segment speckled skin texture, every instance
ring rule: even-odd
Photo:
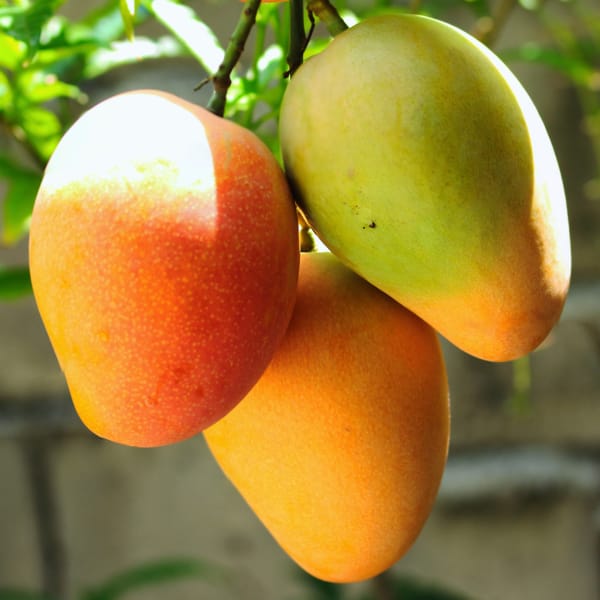
[[[352,582],[375,576],[396,562],[414,542],[432,508],[445,465],[449,433],[449,403],[445,367],[435,332],[425,323],[349,270],[329,253],[302,254],[297,302],[288,332],[267,371],[246,398],[224,418],[203,433],[219,465],[279,543],[299,565],[316,577],[337,582]]]
[[[30,268],[36,302],[81,419],[96,435],[133,446],[155,446],[184,440],[214,422],[239,402],[264,371],[288,324],[294,302],[299,256],[295,208],[282,172],[267,148],[251,132],[171,95],[151,90],[118,95],[89,110],[66,134],[49,163],[33,212],[30,240]]]
[[[451,26],[429,18],[413,15],[373,17],[338,35],[326,49],[299,68],[287,88],[281,111],[280,132],[285,167],[304,215],[327,246],[350,267],[417,314],[464,351],[486,360],[510,360],[533,350],[545,338],[561,314],[570,281],[571,259],[567,213],[561,177],[554,152],[540,117],[521,84],[491,52],[468,35]]]

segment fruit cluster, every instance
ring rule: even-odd
[[[93,432],[115,442],[141,447],[174,443],[202,432],[217,462],[283,548],[307,571],[329,581],[348,582],[373,577],[397,561],[416,539],[433,506],[446,461],[449,436],[448,383],[437,332],[464,351],[486,360],[509,360],[534,350],[560,316],[570,280],[570,250],[566,206],[557,162],[541,119],[520,83],[492,53],[468,35],[440,21],[418,16],[385,16],[368,19],[337,36],[325,50],[302,65],[290,80],[281,110],[280,131],[284,170],[252,132],[165,92],[141,91],[116,95],[86,112],[63,138],[48,165],[32,214],[29,264],[36,302],[80,417]],[[331,253],[299,253],[297,207]]]

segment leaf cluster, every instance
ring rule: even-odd
[[[41,181],[42,171],[60,139],[87,102],[86,87],[91,81],[121,66],[146,60],[193,55],[206,69],[214,69],[222,51],[214,35],[186,6],[174,0],[148,0],[140,1],[109,0],[80,19],[72,21],[58,12],[64,0],[0,0],[0,133],[12,143],[0,146],[0,246],[13,246],[27,233],[34,200]],[[12,267],[0,265],[0,301],[17,298],[32,291],[26,266]],[[152,16],[166,27],[165,35],[153,39],[134,35],[134,27]]]
[[[38,0],[9,3],[0,0],[0,126],[16,144],[0,150],[0,184],[3,188],[2,218],[0,234],[0,244],[13,245],[26,234],[35,196],[40,183],[42,170],[71,119],[68,103],[83,104],[87,98],[81,87],[92,71],[97,73],[110,67],[110,59],[103,55],[114,41],[123,35],[124,27],[116,2],[110,2],[76,23],[56,14],[63,0]],[[27,267],[6,267],[0,265],[0,299],[11,299],[31,291]]]

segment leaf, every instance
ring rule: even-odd
[[[94,39],[83,39],[77,42],[68,43],[63,46],[54,45],[47,47],[43,47],[39,49],[32,64],[37,68],[43,68],[46,72],[51,73],[58,74],[65,70],[62,64],[78,57],[84,57],[97,49],[101,45]]]
[[[7,157],[0,155],[0,177],[6,181],[6,192],[4,197],[2,242],[7,245],[15,244],[27,232],[32,209],[41,181],[41,174],[35,171],[30,170],[16,163]]]
[[[32,289],[28,267],[8,267],[0,265],[0,300],[4,301],[17,299],[32,294]],[[52,600],[47,596],[31,592],[13,590],[4,590],[0,589],[0,600]]]
[[[225,581],[224,572],[221,568],[209,563],[190,559],[174,559],[172,560],[163,560],[134,568],[118,575],[102,585],[87,591],[82,596],[82,600],[116,600],[135,590],[149,586],[187,578],[197,578],[209,581]]]
[[[17,40],[5,33],[0,32],[0,66],[12,71],[18,68],[19,64],[24,60],[28,49],[24,43]]]
[[[173,0],[142,0],[143,5],[181,42],[209,74],[215,73],[223,60],[224,52],[215,34],[204,22],[199,19],[191,8],[177,3]]]
[[[0,600],[53,600],[53,598],[47,595],[41,593],[7,588],[0,588]],[[0,265],[0,281],[1,279],[2,268]]]
[[[59,98],[69,98],[81,101],[86,97],[78,87],[59,80],[55,75],[40,69],[26,69],[20,76],[17,81],[22,96],[26,98],[30,104],[41,104]]]
[[[63,128],[56,114],[49,110],[39,106],[32,105],[24,108],[19,112],[19,124],[25,133],[27,138],[43,161],[47,161],[55,148],[63,132]]]
[[[270,45],[264,52],[259,59],[257,64],[258,68],[258,83],[260,88],[266,88],[278,75],[282,80],[286,65],[284,51],[279,45]]]
[[[128,64],[136,63],[145,60],[184,56],[187,52],[176,39],[170,36],[164,36],[155,40],[144,37],[137,37],[132,41],[114,41],[109,48],[99,48],[90,54],[82,75],[87,79],[92,79],[113,69]]]
[[[48,20],[53,16],[57,9],[65,0],[36,0],[25,5],[0,8],[0,30],[14,38],[26,43],[29,48],[29,55],[32,56],[39,47],[42,29]]]
[[[4,225],[2,233],[2,242],[7,245],[11,245],[19,241],[28,231],[31,214],[41,179],[15,178],[9,183],[5,197],[3,215],[4,221]]]
[[[121,38],[123,34],[123,24],[117,8],[110,17],[100,18],[101,23],[96,23],[92,18],[88,24],[87,18],[76,22],[71,22],[64,18],[58,16],[50,20],[44,30],[40,46],[32,61],[32,66],[49,74],[55,75],[58,79],[72,83],[81,81],[84,68],[89,57],[96,51],[100,49],[107,49],[114,38]]]
[[[79,25],[88,27],[92,36],[104,45],[108,45],[113,41],[120,38],[124,35],[125,29],[120,9],[119,0],[108,0],[105,4],[89,13],[85,18],[80,21]]]
[[[0,113],[6,111],[11,107],[13,99],[13,95],[11,83],[10,81],[4,72],[0,70]]]
[[[289,50],[290,36],[290,3],[287,2],[268,4],[262,2],[257,15],[257,24],[263,22],[270,27],[274,37],[274,43],[284,49]],[[308,26],[308,15],[305,16],[306,24]]]
[[[94,52],[101,50],[110,50],[112,43],[122,38],[125,34],[125,27],[121,13],[120,0],[107,0],[105,3],[95,8],[77,22],[71,22],[64,18],[56,16],[48,23],[43,36],[42,42],[34,61],[35,66],[45,66],[48,71],[58,74],[66,68],[72,67],[73,59],[82,59],[84,63],[91,56],[95,61]],[[138,10],[135,15],[136,23],[142,22],[148,15],[147,10]],[[78,80],[85,76],[79,70],[69,78],[71,81]],[[66,62],[66,67],[59,63],[62,61]]]
[[[73,22],[69,21],[66,17],[56,15],[48,22],[43,30],[40,47],[34,61],[35,65],[39,65],[49,53],[61,51],[60,55],[68,56],[85,48],[90,46],[107,45],[104,41],[98,38],[92,27],[88,26],[81,21]]]

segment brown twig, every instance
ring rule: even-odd
[[[319,20],[323,22],[330,34],[334,36],[348,29],[347,25],[343,20],[338,12],[329,0],[307,0],[307,10],[317,16]]]
[[[256,15],[260,6],[261,0],[248,0],[243,9],[242,13],[231,37],[225,52],[223,60],[217,71],[210,79],[214,87],[214,91],[207,105],[208,110],[219,116],[223,116],[225,111],[227,93],[231,83],[231,74],[242,54],[249,35],[256,20]]]

